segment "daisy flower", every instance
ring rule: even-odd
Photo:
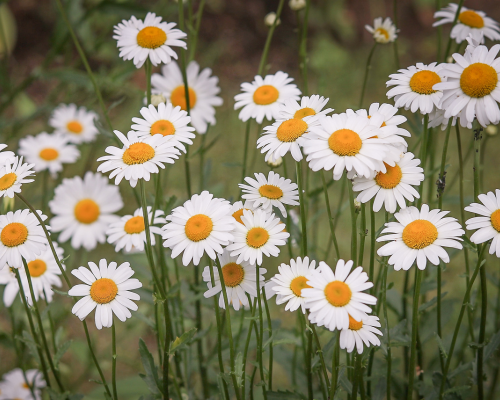
[[[71,246],[75,249],[82,247],[89,251],[95,248],[98,243],[104,243],[106,239],[105,233],[111,223],[118,221],[119,217],[113,214],[123,207],[123,202],[117,187],[108,183],[108,179],[101,174],[88,171],[83,179],[79,176],[69,179],[64,179],[61,185],[55,188],[55,198],[49,202],[49,206],[54,216],[51,220],[51,224],[53,232],[60,232],[59,241],[64,242],[71,238]]]
[[[191,124],[199,134],[206,134],[209,125],[216,125],[215,112],[215,107],[223,105],[223,99],[218,96],[220,89],[218,85],[218,77],[212,76],[212,71],[209,67],[200,71],[200,67],[197,62],[191,61],[187,67],[187,76],[190,110]],[[152,83],[152,87],[155,93],[161,93],[175,107],[179,106],[182,110],[187,111],[187,103],[185,93],[185,87],[180,68],[175,61],[162,67],[161,74],[153,74],[151,79]]]
[[[118,252],[123,248],[125,252],[136,251],[144,251],[144,243],[146,243],[146,235],[145,226],[142,208],[138,208],[133,215],[128,215],[121,217],[119,221],[110,224],[106,232],[108,243],[115,244],[115,251]],[[160,210],[156,210],[154,220],[151,206],[147,206],[151,243],[153,247],[156,242],[154,234],[162,235],[162,229],[153,225],[160,224],[165,224],[164,212]]]
[[[0,285],[5,285],[3,296],[3,302],[5,307],[10,307],[13,303],[19,291],[19,287],[16,275],[13,268],[6,266],[0,269]],[[0,400],[1,398],[1,390],[0,393]],[[1,388],[1,381],[0,383],[0,390]]]
[[[88,262],[89,268],[81,267],[70,272],[85,284],[74,285],[67,293],[71,296],[84,296],[72,307],[72,313],[76,315],[82,322],[95,308],[95,322],[97,329],[102,329],[102,327],[111,327],[113,323],[113,313],[122,322],[131,317],[130,310],[136,311],[139,307],[131,300],[140,301],[140,296],[132,290],[142,287],[142,283],[136,279],[130,279],[135,272],[127,261],[117,267],[117,262],[110,262],[108,266],[107,259],[101,259],[98,266],[92,262]]]
[[[366,304],[375,305],[377,301],[376,297],[362,292],[372,287],[374,283],[368,282],[368,275],[363,271],[362,267],[358,267],[351,272],[353,265],[353,260],[346,261],[339,259],[334,272],[325,262],[319,262],[319,267],[307,276],[307,283],[311,288],[302,288],[302,295],[305,299],[306,306],[309,310],[309,320],[319,326],[324,326],[332,331],[336,330],[349,329],[349,315],[356,321],[361,321],[372,309]]]
[[[363,354],[363,342],[368,348],[371,345],[380,346],[380,341],[377,335],[382,336],[382,332],[378,328],[382,327],[378,317],[369,315],[362,317],[361,321],[357,321],[349,315],[349,327],[340,331],[340,349],[346,349],[348,353],[351,353],[356,346],[358,354]]]
[[[249,306],[247,293],[253,298],[257,297],[256,274],[256,266],[245,261],[237,262],[237,258],[230,256],[229,252],[226,250],[218,256],[226,289],[228,304],[232,304],[233,308],[237,311],[243,306]],[[213,266],[213,271],[215,286],[212,285],[211,280],[210,267],[206,266],[203,271],[203,280],[206,282],[209,289],[204,293],[205,298],[209,298],[220,293],[219,300],[219,307],[225,308],[224,299],[221,282],[217,267]],[[263,275],[267,272],[264,268],[259,268],[259,276],[260,286],[261,288],[265,280]]]
[[[244,201],[246,202],[239,201],[235,202],[231,207],[230,213],[235,220],[241,224],[243,224],[242,220],[241,219],[244,210],[255,211],[258,207],[254,207],[254,202],[247,200]]]
[[[71,143],[80,144],[84,142],[89,142],[93,141],[98,133],[98,131],[93,121],[98,118],[97,114],[93,111],[89,111],[84,107],[77,108],[76,104],[60,104],[53,112],[49,120],[49,125],[54,128],[56,132],[66,135]]]
[[[302,295],[302,289],[308,288],[312,287],[307,284],[307,276],[315,270],[316,261],[309,262],[308,256],[303,258],[299,257],[295,260],[291,258],[290,265],[283,263],[278,267],[279,273],[272,277],[268,286],[277,294],[277,298],[276,303],[279,304],[287,303],[285,307],[285,311],[295,311],[300,307],[304,314],[306,309],[305,303],[305,299]]]
[[[0,144],[0,164],[6,163],[7,159],[15,157],[15,153],[11,151],[2,151],[8,146],[5,144]]]
[[[406,207],[406,200],[413,202],[415,198],[420,198],[419,193],[411,186],[419,186],[424,179],[423,168],[419,167],[420,163],[420,159],[414,159],[414,155],[408,151],[393,167],[386,165],[387,173],[378,172],[373,178],[355,177],[353,181],[353,191],[360,192],[356,199],[362,203],[366,203],[374,197],[373,211],[378,212],[384,204],[387,212],[394,213],[398,204],[402,210]]]
[[[112,146],[108,146],[105,150],[109,155],[101,157],[96,161],[104,161],[96,170],[105,173],[112,171],[109,176],[110,180],[115,177],[115,185],[118,185],[124,178],[130,182],[131,187],[135,187],[139,179],[150,180],[150,174],[159,172],[158,167],[165,169],[164,163],[173,164],[175,159],[177,159],[180,153],[176,147],[177,143],[167,139],[163,136],[159,134],[152,136],[139,138],[137,132],[131,130],[126,137],[119,131],[115,130],[114,132],[124,146],[122,149]]]
[[[35,400],[42,400],[40,389],[47,387],[41,371],[34,369],[26,370],[24,374],[20,368],[16,368],[4,374],[0,383],[0,390],[1,388],[0,398],[5,399]],[[33,397],[29,386],[31,386],[35,395],[35,399]]]
[[[268,120],[279,119],[280,115],[281,105],[288,99],[292,99],[298,101],[301,92],[296,85],[291,83],[294,80],[282,71],[278,71],[275,75],[268,75],[263,78],[257,75],[252,83],[245,83],[241,84],[242,93],[236,95],[234,109],[237,110],[242,108],[239,114],[239,118],[244,122],[254,117],[259,124],[263,121],[264,117]]]
[[[440,108],[435,108],[429,115],[428,127],[431,128],[435,127],[439,127],[442,131],[446,130],[449,122],[449,118],[445,118],[445,114],[446,110],[438,109]],[[456,124],[457,117],[453,117],[452,126],[455,126]],[[472,129],[472,123],[467,124],[467,128]]]
[[[462,6],[457,21],[450,34],[451,38],[456,40],[457,44],[463,42],[469,34],[476,34],[480,32],[486,37],[494,41],[500,40],[500,28],[498,22],[486,16],[485,12],[472,10]],[[454,3],[450,3],[445,7],[434,14],[434,18],[441,18],[432,25],[435,27],[449,23],[453,23],[458,10],[458,5]],[[483,37],[480,43],[484,43],[484,39]]]
[[[187,266],[192,260],[194,265],[198,265],[205,251],[211,259],[215,261],[216,253],[223,253],[223,246],[228,245],[234,238],[232,233],[234,225],[238,225],[230,213],[231,206],[227,200],[216,198],[206,190],[199,194],[195,194],[181,206],[177,207],[165,219],[170,222],[163,227],[164,246],[172,249],[171,258],[176,258],[180,253],[184,252],[182,259],[183,265]]]
[[[489,251],[490,254],[495,253],[497,257],[500,257],[500,190],[496,189],[495,193],[489,192],[486,194],[480,194],[478,197],[482,204],[477,203],[473,203],[466,207],[465,210],[472,213],[479,214],[480,216],[472,218],[466,221],[466,228],[469,230],[478,230],[471,236],[470,240],[477,245],[493,239]]]
[[[388,77],[392,78],[386,83],[386,87],[393,86],[387,93],[388,98],[394,97],[396,107],[399,108],[403,107],[407,110],[411,110],[412,114],[418,111],[424,115],[430,113],[434,108],[438,107],[444,92],[435,85],[446,80],[442,70],[442,64],[433,63],[426,65],[418,62],[415,66],[411,66],[406,69],[401,69],[397,71],[400,73],[392,74]]]
[[[236,263],[244,261],[248,261],[252,264],[262,265],[262,255],[277,257],[280,251],[278,247],[286,244],[286,239],[291,235],[285,229],[285,225],[277,218],[273,214],[269,214],[261,208],[252,212],[244,209],[241,219],[244,224],[236,224],[234,232],[234,242],[227,247],[227,250],[231,252],[230,256],[238,256]]]
[[[267,213],[271,213],[273,206],[278,208],[285,218],[287,215],[284,205],[299,205],[299,199],[298,186],[289,179],[284,178],[270,170],[267,180],[264,174],[260,173],[255,173],[255,179],[246,176],[245,180],[249,185],[239,184],[243,192],[242,198],[252,202],[255,208],[261,208]]]
[[[5,197],[13,198],[16,193],[21,193],[21,186],[24,184],[33,182],[35,179],[30,179],[34,173],[33,168],[35,164],[22,163],[23,157],[8,158],[3,165],[0,165],[0,197]]]
[[[19,141],[19,154],[25,157],[28,162],[34,164],[34,170],[37,172],[47,170],[55,177],[58,172],[62,171],[63,164],[70,164],[76,162],[80,156],[80,152],[75,145],[69,144],[70,139],[67,135],[60,133],[49,134],[44,131],[36,136],[27,136]]]
[[[191,118],[186,111],[181,110],[180,106],[175,107],[170,103],[160,103],[157,108],[152,105],[143,108],[139,111],[144,118],[131,118],[136,123],[130,127],[137,132],[139,138],[150,137],[158,134],[162,135],[169,140],[173,141],[178,149],[187,152],[183,142],[190,145],[194,143],[190,140],[195,138],[194,128],[189,126]]]
[[[287,98],[280,107],[280,112],[279,119],[283,119],[286,120],[296,118],[302,119],[302,118],[310,116],[316,116],[318,117],[325,116],[335,110],[330,108],[323,109],[330,99],[319,95],[313,95],[311,96],[304,96],[300,98],[300,103],[293,98]]]
[[[416,262],[419,269],[424,270],[428,261],[435,265],[439,265],[440,259],[445,263],[449,263],[450,259],[443,247],[450,247],[462,249],[460,236],[465,233],[457,219],[450,217],[443,217],[450,212],[436,209],[430,211],[428,205],[423,204],[420,211],[415,207],[408,207],[393,215],[398,222],[390,222],[385,224],[385,228],[381,233],[386,235],[378,237],[377,242],[390,241],[376,251],[379,256],[390,256],[388,263],[397,271],[402,269],[407,270]]]
[[[385,44],[390,43],[395,41],[397,37],[397,31],[396,27],[389,16],[383,20],[382,17],[374,18],[374,26],[365,25],[365,29],[373,35],[374,40],[378,43]]]
[[[113,39],[117,40],[117,46],[120,51],[119,56],[126,60],[132,60],[136,68],[140,68],[148,58],[155,67],[162,63],[167,64],[178,57],[172,47],[179,47],[186,49],[186,44],[183,40],[187,35],[179,29],[174,29],[177,23],[172,23],[162,22],[162,17],[157,17],[155,13],[148,12],[144,21],[138,19],[133,15],[130,20],[124,20],[114,27],[114,32]]]

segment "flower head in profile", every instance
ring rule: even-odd
[[[390,43],[395,41],[397,37],[397,31],[396,27],[389,16],[383,20],[382,17],[379,17],[374,19],[373,27],[365,24],[365,29],[373,35],[374,40],[378,43],[385,44]]]
[[[98,133],[94,120],[97,119],[97,115],[94,111],[89,111],[84,107],[78,107],[74,104],[60,104],[53,112],[49,120],[49,125],[54,128],[55,132],[64,134],[68,139],[69,142],[77,144],[91,142],[94,140]]]
[[[8,146],[5,144],[0,144],[0,164],[4,164],[7,160],[7,159],[15,157],[15,153],[11,151],[2,151]]]
[[[347,329],[343,329],[340,333],[340,349],[346,349],[348,353],[352,353],[355,347],[360,355],[363,353],[363,344],[370,348],[371,345],[380,346],[380,340],[377,335],[382,336],[382,332],[378,328],[382,327],[377,316],[366,315],[359,321],[357,321],[349,315],[349,326]]]
[[[0,398],[8,400],[12,399],[29,400],[41,400],[42,398],[41,389],[47,386],[43,376],[42,372],[36,369],[30,369],[23,372],[22,368],[16,368],[4,374],[0,383]],[[33,394],[35,395],[35,399],[33,399]],[[31,389],[34,391],[32,395]]]
[[[33,168],[34,164],[23,163],[23,157],[15,157],[6,160],[0,167],[0,197],[6,197],[13,198],[16,193],[21,193],[21,186],[24,184],[33,182],[35,179],[30,179],[34,174]]]
[[[252,212],[259,208],[255,206],[253,201],[245,200],[244,202],[240,201],[238,201],[232,204],[231,208],[230,213],[233,217],[238,223],[243,224],[242,220],[241,219],[244,210],[248,210]]]

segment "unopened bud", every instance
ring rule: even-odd
[[[279,157],[279,156],[275,159],[272,157],[268,159],[267,163],[270,167],[274,169],[275,168],[279,167],[282,163],[283,161],[282,157]]]
[[[451,56],[450,55],[447,59],[447,63],[453,63],[454,61],[453,57]]]
[[[266,15],[264,21],[266,26],[267,25],[269,27],[273,26],[275,23],[276,18],[276,14],[275,12],[271,12]],[[276,26],[280,24],[281,22],[279,18],[278,18],[276,22]]]
[[[162,95],[164,94],[153,94],[151,97],[151,104],[156,107],[160,104],[162,103],[166,103],[166,98]]]
[[[15,201],[14,197],[12,198],[5,196],[3,197],[2,212],[4,214],[5,214],[10,211],[13,211],[14,209],[14,205]]]
[[[495,125],[488,125],[488,126],[485,130],[488,135],[492,136],[497,134],[498,132],[498,127]]]
[[[359,202],[356,198],[354,201],[355,212],[358,213],[361,211],[361,202]]]
[[[294,11],[298,11],[306,7],[306,0],[290,0],[289,3],[289,7]]]

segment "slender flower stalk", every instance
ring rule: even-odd
[[[189,61],[193,60],[196,53],[197,43],[198,43],[198,39],[204,8],[206,1],[207,0],[201,0],[198,6],[198,9],[196,15],[196,21],[195,26],[194,33],[192,36],[190,44],[188,48],[189,48]]]
[[[258,70],[257,75],[262,75],[263,72],[266,65],[268,55],[272,39],[277,23],[280,18],[283,7],[285,2],[284,0],[280,0],[276,13],[274,22],[270,28],[268,33],[263,51],[259,65],[259,69]]]
[[[249,346],[252,332],[253,328],[255,328],[256,336],[256,341],[258,341],[258,332],[255,320],[254,320],[256,309],[257,298],[255,298],[252,306],[252,300],[249,294],[247,292],[247,296],[249,303],[251,311],[251,318],[249,326],[243,354],[243,363],[241,372],[243,377],[242,379],[242,383],[241,398],[244,399],[246,398],[246,375],[245,370],[248,353]]]
[[[336,253],[337,258],[340,259],[340,254],[334,226],[332,216],[329,199],[328,190],[323,172],[321,171],[320,173],[322,178],[323,188],[325,199],[326,206],[328,217],[331,236]]]
[[[465,0],[459,0],[459,1],[456,13],[453,22],[451,26],[451,31],[454,28],[458,20],[464,1]],[[452,39],[451,34],[448,40],[446,48],[442,61],[445,63],[448,58],[451,48],[452,43]]]
[[[351,218],[351,259],[356,261],[357,251],[357,226],[356,222],[357,218],[357,214],[355,209],[354,198],[354,194],[351,181],[349,183],[349,198]]]
[[[251,119],[247,121],[245,130],[244,147],[243,159],[242,170],[242,175],[240,181],[244,183],[244,178],[246,177],[246,173],[248,156],[249,139],[250,133]]]
[[[117,357],[116,346],[116,338],[115,325],[117,324],[112,324],[112,378],[113,398],[114,400],[118,400],[117,390],[116,379],[116,361]]]
[[[373,210],[374,197],[370,201],[370,253],[369,276],[369,281],[373,282],[375,278],[374,273],[375,258],[376,242],[376,225],[375,227],[376,222],[375,213]],[[370,290],[370,294],[374,294],[374,289],[373,286]]]
[[[389,265],[384,263],[380,266],[384,269],[382,287],[382,298],[381,303],[382,303],[384,319],[385,331],[384,335],[387,339],[387,350],[386,383],[386,398],[391,400],[391,390],[392,368],[392,356],[391,343],[389,321],[388,317],[387,304],[387,280]]]
[[[359,104],[359,108],[362,108],[362,106],[365,94],[368,78],[369,73],[371,69],[371,64],[374,53],[378,43],[376,42],[375,41],[372,47],[368,56],[364,74],[362,90],[361,92]]]
[[[147,105],[145,106],[149,106],[151,103],[151,98],[152,94],[151,89],[151,85],[152,65],[150,60],[149,57],[148,57],[144,65],[145,69],[147,88],[146,92],[147,100]]]
[[[420,143],[420,154],[421,166],[425,172],[428,141],[428,130],[429,116],[427,113],[424,117],[423,130],[422,139]],[[424,185],[420,184],[418,191],[419,191],[419,198],[417,201],[417,208],[421,206],[423,198],[423,193],[422,195]]]
[[[362,203],[361,206],[361,213],[360,234],[359,255],[358,261],[358,265],[363,265],[364,251],[365,241],[367,233],[366,228],[366,203]]]
[[[355,361],[354,362],[354,374],[353,379],[352,398],[357,400],[358,396],[358,390],[360,390],[362,385],[362,370],[361,366],[362,354],[355,354],[354,357]],[[387,399],[390,399],[390,391],[388,391],[387,394]]]
[[[303,180],[302,167],[300,163],[296,161],[296,172],[298,188],[299,192],[300,214],[300,218],[302,231],[301,252],[302,257],[305,257],[307,254],[307,223],[305,210],[304,191],[304,185]]]
[[[334,347],[332,359],[332,371],[330,387],[330,395],[329,399],[335,399],[335,394],[337,390],[338,379],[338,375],[339,371],[338,371],[340,359],[340,336],[337,332]]]
[[[299,41],[300,39],[299,48],[299,52],[300,62],[299,66],[302,77],[303,83],[303,91],[304,95],[309,95],[308,86],[307,51],[307,40],[308,26],[309,12],[310,4],[311,0],[306,0],[306,4],[302,26],[299,30]],[[297,14],[298,17],[298,11]]]
[[[393,43],[393,44],[395,63],[396,70],[400,69],[400,65],[398,47],[398,39],[395,39]],[[400,0],[393,0],[393,21],[396,28],[396,30],[399,25],[398,24],[398,13],[397,9],[398,1]]]
[[[410,353],[409,372],[408,392],[407,399],[412,400],[413,398],[414,380],[416,372],[417,341],[418,331],[418,307],[420,295],[420,291],[422,275],[422,272],[419,268],[415,267],[415,273],[414,294],[413,299],[412,322],[411,349]]]
[[[273,352],[273,342],[272,338],[273,334],[272,326],[272,322],[270,313],[266,294],[265,287],[263,287],[262,290],[264,301],[265,310],[269,334],[268,332],[270,342],[269,343],[269,356],[268,379],[268,388],[271,392],[272,390],[273,366],[274,355]]]

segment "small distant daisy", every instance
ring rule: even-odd
[[[351,272],[353,265],[352,260],[346,262],[340,258],[337,263],[335,272],[324,262],[319,262],[319,267],[307,276],[307,284],[311,287],[302,289],[302,295],[305,299],[306,306],[309,310],[309,320],[319,326],[323,326],[332,331],[336,330],[349,329],[349,315],[356,321],[361,321],[372,309],[367,305],[375,305],[377,301],[376,297],[362,292],[372,287],[374,283],[368,282],[368,275],[363,271],[362,267],[358,267]]]
[[[7,373],[4,374],[0,383],[0,391],[1,389],[0,398],[2,399],[38,400],[42,400],[42,397],[40,389],[46,387],[46,383],[44,379],[41,371],[34,369],[26,370],[25,375],[20,368],[16,368]],[[30,389],[30,385],[33,389],[35,399],[33,397]]]
[[[174,141],[177,148],[185,152],[187,151],[183,143],[191,145],[193,143],[191,139],[195,139],[194,128],[189,126],[191,120],[186,111],[181,110],[180,106],[173,107],[172,103],[160,103],[157,108],[152,105],[142,108],[140,112],[144,119],[138,118],[131,118],[136,123],[130,127],[138,133],[139,138],[146,137],[150,137],[156,134],[160,134],[169,140]]]
[[[374,26],[365,25],[365,29],[369,31],[373,36],[374,40],[378,43],[385,44],[390,43],[395,41],[397,37],[397,30],[390,17],[388,17],[383,20],[382,17],[374,18]]]
[[[112,146],[108,146],[105,151],[110,155],[99,157],[97,161],[104,161],[97,169],[98,172],[106,173],[110,171],[109,180],[115,177],[115,185],[118,185],[124,178],[130,182],[131,187],[135,187],[139,179],[150,180],[150,174],[159,172],[158,167],[165,169],[164,163],[173,164],[175,159],[177,159],[180,153],[176,146],[176,142],[168,140],[163,136],[159,134],[152,136],[139,138],[137,132],[131,130],[126,137],[119,131],[115,130],[114,132],[124,146],[122,149]]]
[[[49,170],[54,178],[58,172],[62,171],[63,164],[70,164],[76,162],[80,156],[80,152],[75,145],[69,144],[70,139],[67,135],[60,133],[49,134],[44,131],[36,136],[27,136],[19,141],[19,154],[25,157],[28,162],[34,164],[34,170],[37,171]]]
[[[85,142],[89,142],[93,141],[98,133],[98,131],[94,124],[94,120],[97,119],[97,115],[94,111],[89,111],[84,107],[78,107],[74,104],[60,104],[53,112],[49,120],[49,125],[54,128],[56,132],[66,135],[71,143],[79,144]]]
[[[419,193],[411,186],[419,186],[424,179],[423,168],[419,167],[420,163],[420,159],[414,159],[414,155],[408,151],[393,167],[386,165],[387,173],[378,172],[373,178],[355,177],[353,181],[353,190],[356,192],[361,192],[357,197],[358,202],[365,203],[375,197],[373,207],[373,211],[378,212],[384,204],[387,212],[394,213],[398,204],[401,209],[406,208],[406,200],[413,202],[415,198],[420,198]]]
[[[419,269],[424,270],[428,261],[435,265],[439,265],[440,259],[445,263],[449,263],[450,259],[443,247],[462,249],[461,236],[465,233],[457,219],[450,217],[443,217],[450,212],[437,209],[429,211],[429,205],[423,204],[420,211],[415,207],[408,207],[393,215],[398,222],[392,222],[386,223],[382,234],[387,233],[387,235],[381,236],[376,241],[390,241],[376,251],[379,256],[390,256],[388,263],[397,271],[402,269],[407,270],[416,262]]]
[[[244,210],[248,210],[253,212],[253,211],[259,207],[254,207],[254,203],[253,201],[245,200],[245,202],[239,201],[235,202],[231,207],[230,213],[236,221],[240,223],[240,224],[244,224],[243,223],[241,219]]]
[[[199,194],[195,194],[181,206],[174,209],[165,219],[170,222],[163,227],[164,246],[172,250],[171,257],[176,258],[180,253],[184,252],[182,259],[183,265],[187,266],[192,260],[194,265],[198,265],[205,251],[211,259],[215,260],[216,254],[224,252],[222,246],[227,246],[234,238],[232,233],[234,225],[238,225],[230,213],[231,206],[227,200],[216,198],[206,190]]]
[[[356,348],[359,354],[363,354],[363,343],[369,348],[371,345],[380,346],[380,340],[376,335],[382,336],[382,332],[378,329],[381,325],[378,317],[369,315],[364,316],[361,321],[357,321],[349,315],[349,326],[347,329],[343,329],[340,333],[340,349],[346,349],[349,354]]]
[[[187,76],[189,99],[191,123],[199,134],[206,134],[209,125],[216,125],[215,112],[215,107],[223,105],[223,99],[218,96],[221,90],[218,84],[218,77],[212,76],[212,70],[209,68],[204,68],[201,72],[198,62],[192,61],[187,65]],[[163,94],[168,101],[172,103],[174,107],[179,106],[182,110],[187,111],[187,102],[185,94],[185,87],[180,68],[175,61],[162,67],[161,74],[153,74],[151,79],[154,92]]]
[[[21,193],[21,186],[24,184],[33,182],[35,179],[30,179],[34,173],[33,169],[34,164],[23,163],[23,157],[8,158],[3,165],[0,165],[0,197],[5,197],[13,198],[16,193]]]
[[[76,315],[82,322],[95,308],[95,322],[97,329],[102,329],[102,327],[111,327],[113,323],[113,313],[117,316],[120,321],[124,322],[127,318],[131,318],[130,310],[136,311],[139,307],[131,300],[140,301],[140,296],[132,290],[142,287],[142,283],[137,279],[130,279],[135,272],[127,261],[117,267],[117,262],[110,262],[109,265],[105,259],[101,259],[98,266],[92,262],[87,263],[90,268],[80,267],[71,271],[74,276],[81,280],[85,284],[79,284],[74,286],[68,291],[68,295],[73,296],[84,296],[72,307],[72,313]]]
[[[228,304],[232,304],[233,308],[238,311],[241,305],[245,306],[249,306],[247,293],[253,298],[257,297],[256,280],[256,266],[245,261],[237,262],[237,257],[231,257],[226,249],[222,254],[218,255],[226,289]],[[209,298],[220,293],[219,300],[219,307],[225,308],[221,282],[217,267],[213,266],[213,271],[215,286],[212,286],[211,280],[210,267],[205,266],[202,276],[209,289],[204,294],[205,298]],[[264,275],[267,271],[263,268],[259,268],[259,272],[260,288],[264,283]]]
[[[124,20],[114,27],[114,33],[113,37],[117,42],[117,46],[120,51],[119,56],[126,60],[133,60],[135,66],[140,69],[148,57],[154,66],[156,66],[162,63],[167,64],[171,62],[172,58],[177,59],[177,55],[171,47],[180,47],[186,50],[186,44],[183,40],[187,35],[179,29],[174,29],[177,23],[172,23],[162,22],[162,17],[157,17],[155,13],[148,12],[144,21],[138,19],[133,15],[130,20]]]
[[[241,219],[244,224],[236,224],[234,232],[234,241],[226,248],[230,252],[231,256],[238,256],[237,263],[244,261],[248,261],[252,264],[261,265],[263,260],[262,255],[277,257],[280,251],[278,247],[286,244],[286,239],[291,235],[285,229],[285,225],[277,218],[272,214],[267,214],[264,210],[258,209],[253,212],[244,210]]]
[[[242,198],[253,202],[253,206],[261,208],[267,213],[271,213],[273,206],[278,208],[284,217],[288,216],[284,205],[299,205],[299,199],[298,186],[289,179],[284,178],[270,170],[267,180],[264,174],[260,173],[255,173],[255,179],[246,176],[245,180],[249,185],[239,184],[243,192]]]
[[[310,116],[318,116],[316,117],[325,116],[335,110],[330,108],[323,109],[330,99],[317,95],[313,95],[311,96],[302,96],[299,102],[293,98],[286,99],[280,107],[280,112],[279,119],[289,120],[287,119],[297,118],[301,119]]]
[[[144,251],[144,243],[146,243],[146,233],[143,212],[143,208],[138,208],[133,215],[128,215],[121,217],[120,221],[110,224],[106,232],[108,243],[115,244],[115,251],[118,252],[123,248],[125,252],[136,251]],[[151,243],[154,246],[156,242],[155,235],[162,235],[161,228],[154,225],[161,224],[165,224],[164,212],[160,210],[156,210],[154,220],[153,218],[152,207],[147,207],[149,223]]]
[[[5,144],[0,144],[0,164],[3,164],[7,159],[15,157],[15,153],[11,151],[2,151],[8,146]]]
[[[71,246],[75,249],[82,247],[89,251],[95,248],[98,243],[104,243],[106,239],[105,233],[111,223],[119,221],[119,216],[112,214],[123,208],[123,202],[118,189],[115,185],[110,184],[107,178],[101,174],[88,171],[85,175],[83,180],[79,176],[69,179],[64,179],[62,184],[55,188],[55,198],[49,202],[49,206],[54,216],[51,220],[51,224],[53,232],[60,232],[59,241],[64,242],[71,238]]]
[[[479,11],[475,11],[462,6],[457,21],[450,34],[451,38],[456,40],[457,44],[463,42],[470,33],[474,34],[478,32],[482,32],[484,36],[494,41],[500,40],[500,28],[498,22],[486,16],[485,12]],[[456,14],[458,9],[458,5],[454,3],[450,3],[445,7],[434,14],[434,18],[442,18],[433,24],[434,27],[454,22]],[[483,37],[480,43],[484,43],[484,39]]]
[[[478,217],[474,217],[466,221],[466,228],[469,230],[478,230],[471,236],[470,240],[477,245],[493,239],[489,251],[490,254],[495,253],[497,257],[500,257],[500,190],[496,189],[495,193],[489,192],[486,194],[480,194],[478,197],[482,204],[477,203],[473,203],[465,208],[466,211],[481,215]]]
[[[421,114],[429,114],[434,108],[439,106],[443,93],[441,89],[434,85],[445,81],[445,76],[442,69],[442,64],[433,63],[426,65],[418,62],[415,66],[411,66],[406,69],[401,69],[397,71],[400,73],[392,74],[388,77],[392,78],[386,83],[386,87],[395,86],[386,93],[388,98],[394,97],[396,107],[399,108],[403,107],[413,113],[420,111]]]
[[[244,121],[254,117],[259,125],[265,117],[267,120],[278,119],[280,116],[281,106],[287,99],[298,100],[301,92],[296,85],[291,83],[294,80],[282,71],[278,71],[275,75],[268,75],[263,78],[257,74],[252,83],[245,83],[241,84],[242,93],[236,95],[234,109],[236,110],[243,107],[239,114],[239,118]]]

